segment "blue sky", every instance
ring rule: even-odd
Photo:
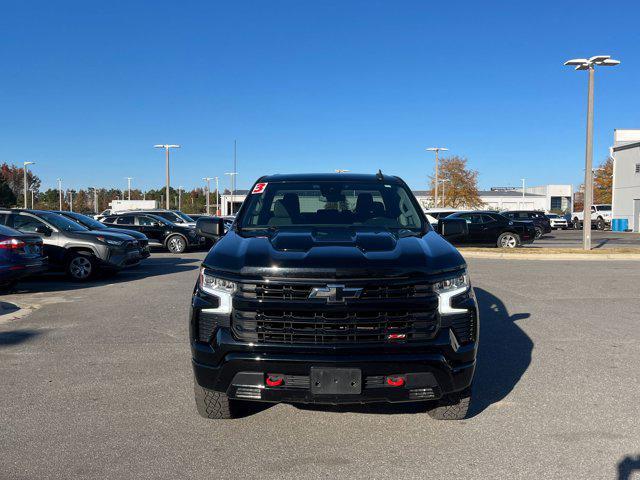
[[[615,128],[640,128],[640,2],[621,1],[613,8],[604,2],[502,2],[352,1],[314,1],[178,2],[148,1],[6,2],[0,20],[0,162],[37,161],[34,170],[48,188],[61,176],[65,186],[75,188],[92,185],[125,187],[125,176],[132,176],[134,187],[149,188],[164,185],[164,155],[151,147],[157,143],[180,143],[184,147],[172,157],[172,185],[199,186],[203,176],[221,176],[231,170],[233,139],[238,139],[239,187],[245,187],[265,173],[328,171],[341,167],[359,172],[384,171],[402,176],[414,188],[424,188],[434,160],[423,148],[433,145],[445,145],[480,172],[480,187],[519,185],[523,176],[528,184],[579,183],[583,171],[587,74],[562,66],[565,59],[607,53],[622,61],[621,66],[596,72],[596,117],[594,161],[605,159]]]

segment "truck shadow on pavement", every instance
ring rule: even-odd
[[[631,480],[632,478],[636,478],[635,474],[640,472],[640,455],[634,456],[628,456],[623,459],[619,462],[617,467],[618,473],[618,480]]]
[[[505,305],[498,297],[481,288],[474,288],[480,311],[480,345],[473,387],[471,405],[466,418],[471,418],[479,414],[491,405],[503,400],[513,389],[530,365],[534,342],[515,322],[531,317],[529,313],[510,314]],[[415,403],[348,405],[331,406],[298,404],[294,407],[305,410],[317,410],[340,413],[395,414],[425,413],[433,404],[419,402]]]
[[[516,322],[530,317],[530,313],[520,313],[510,314],[505,305],[498,297],[481,288],[474,288],[480,311],[480,344],[474,381],[472,400],[468,417],[472,417],[480,413],[491,405],[501,401],[511,392],[531,363],[532,352],[534,344],[530,337],[520,328]]]
[[[139,265],[127,268],[115,273],[103,274],[98,273],[96,277],[85,282],[78,282],[70,279],[62,272],[51,272],[41,276],[28,278],[21,281],[13,293],[22,294],[41,292],[55,292],[82,289],[117,283],[132,281],[157,276],[189,271],[198,269],[201,262],[200,258],[170,257],[151,257],[142,261]]]
[[[29,329],[24,329],[20,330],[16,330],[10,331],[0,332],[0,348],[11,346],[27,342],[41,334],[38,331]]]

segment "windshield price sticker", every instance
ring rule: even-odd
[[[264,191],[267,185],[267,183],[257,183],[254,187],[252,191],[252,194],[262,194]]]

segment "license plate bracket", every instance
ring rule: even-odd
[[[337,368],[311,367],[310,372],[311,393],[314,395],[359,395],[362,390],[361,369]]]

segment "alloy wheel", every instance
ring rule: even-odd
[[[171,238],[170,238],[168,242],[168,249],[173,253],[182,253],[185,249],[186,246],[184,241],[181,237],[175,236]]]
[[[91,262],[87,257],[83,256],[77,256],[70,261],[69,267],[69,271],[73,278],[81,280],[85,280],[91,275],[92,271],[92,266]]]
[[[501,246],[504,248],[514,248],[518,245],[517,244],[516,238],[512,235],[506,235],[502,238],[501,242]]]

